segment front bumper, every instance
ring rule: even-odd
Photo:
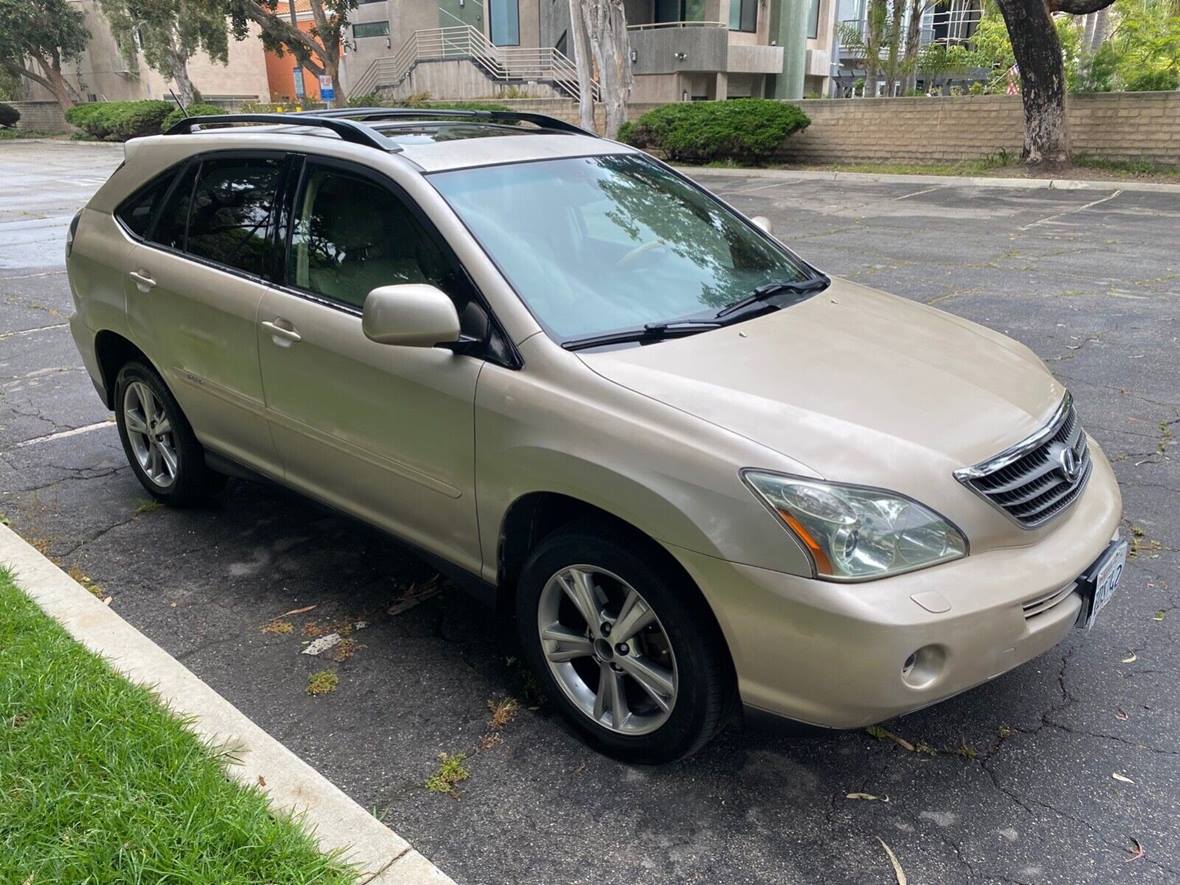
[[[933,704],[1001,674],[1057,645],[1076,623],[1083,603],[1072,584],[1108,546],[1121,518],[1121,497],[1109,463],[1094,445],[1094,470],[1084,493],[1050,533],[1028,546],[993,549],[954,562],[873,582],[836,584],[729,562],[677,548],[673,552],[703,590],[724,632],[735,664],[742,701],[749,706],[811,724],[839,728],[861,727]]]

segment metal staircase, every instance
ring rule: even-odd
[[[443,60],[468,60],[484,72],[491,80],[507,84],[535,81],[549,83],[574,100],[580,99],[575,63],[554,47],[497,47],[478,29],[465,25],[414,31],[395,55],[376,59],[349,89],[352,95],[366,95],[383,88],[397,88],[420,62]],[[600,84],[591,79],[591,93],[594,101],[601,101]]]

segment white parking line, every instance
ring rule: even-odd
[[[19,330],[0,333],[0,340],[4,340],[8,338],[33,334],[49,330],[65,327],[68,323],[63,322],[61,323],[53,324],[29,329]]]
[[[15,449],[70,437],[90,432],[95,430],[112,426],[115,418],[111,417],[101,422],[81,427],[29,439],[16,444]]]
[[[1123,191],[1119,189],[1105,197],[1090,202],[1084,205],[1069,209],[1028,224],[1019,228],[1020,231],[1026,231],[1036,226],[1054,221],[1065,216],[1088,209],[1111,200],[1119,196]]]

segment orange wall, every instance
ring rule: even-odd
[[[296,62],[295,56],[289,52],[285,52],[281,57],[272,51],[267,51],[265,55],[267,75],[271,101],[294,102],[295,96],[294,69]],[[307,99],[320,100],[319,79],[305,68],[303,71],[304,93]],[[315,24],[311,19],[298,20],[299,30],[309,32]],[[276,8],[276,13],[284,18],[288,15],[288,6],[280,2]]]

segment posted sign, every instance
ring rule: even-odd
[[[329,75],[319,75],[320,95],[324,101],[332,101],[334,98],[334,87],[332,79]]]

